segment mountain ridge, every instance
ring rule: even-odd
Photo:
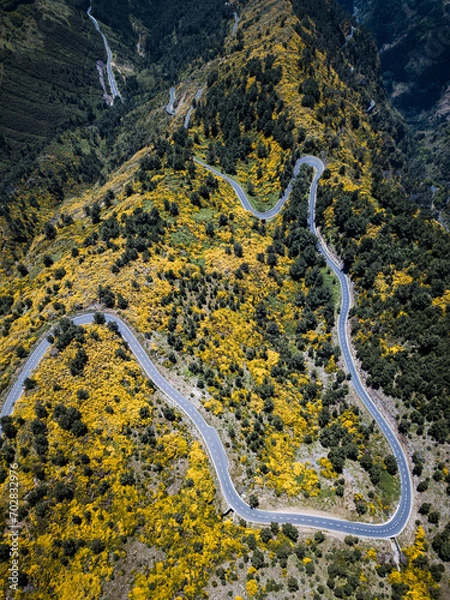
[[[57,320],[52,350],[32,379],[11,420],[4,421],[0,453],[3,479],[12,457],[18,456],[24,490],[21,517],[25,534],[22,583],[30,597],[73,597],[74,589],[117,598],[280,597],[288,593],[374,600],[380,583],[398,598],[412,593],[428,599],[448,590],[448,576],[437,558],[445,559],[448,473],[445,464],[448,442],[445,332],[449,284],[442,251],[449,238],[439,235],[431,215],[408,203],[401,184],[403,126],[379,84],[378,59],[373,41],[363,32],[344,48],[349,17],[331,2],[253,2],[239,5],[240,20],[235,37],[230,35],[213,60],[187,65],[177,85],[177,98],[183,99],[172,118],[165,111],[172,83],[162,73],[152,89],[144,88],[94,121],[81,153],[88,157],[93,140],[99,140],[99,169],[90,182],[73,188],[34,218],[23,196],[22,207],[29,220],[41,216],[43,224],[8,262],[0,288],[0,376],[4,390],[35,341]],[[205,456],[187,422],[143,378],[123,339],[103,322],[102,310],[116,309],[142,335],[141,342],[166,377],[188,395],[224,441],[237,491],[255,505],[303,506],[369,522],[382,518],[396,502],[399,481],[385,441],[348,386],[334,331],[338,291],[307,230],[307,194],[310,174],[302,172],[288,204],[274,222],[259,223],[246,214],[225,184],[203,171],[192,158],[200,157],[238,179],[260,208],[275,202],[289,180],[298,156],[312,151],[327,161],[316,210],[324,237],[338,252],[355,283],[354,340],[374,393],[396,394],[385,408],[413,458],[417,525],[411,521],[399,540],[410,562],[398,573],[388,545],[347,538],[344,543],[287,527],[250,528],[245,522],[234,523],[215,492]],[[72,327],[63,316],[82,310],[97,311],[96,322],[82,330]],[[207,83],[186,131],[184,120],[196,91]],[[440,513],[425,505],[441,499]],[[138,53],[133,36],[128,52]],[[4,536],[0,556],[9,550]],[[429,364],[437,381],[428,381]],[[8,564],[0,562],[2,578]]]

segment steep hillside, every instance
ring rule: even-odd
[[[2,51],[0,76],[2,88],[0,119],[0,209],[2,264],[7,268],[13,258],[20,256],[42,223],[41,219],[64,199],[65,195],[97,181],[147,143],[148,128],[142,128],[134,110],[141,106],[140,119],[147,101],[147,114],[152,109],[155,96],[177,81],[183,72],[185,77],[220,53],[232,19],[231,9],[217,0],[202,3],[201,7],[191,0],[180,5],[162,2],[155,5],[93,2],[92,9],[109,41],[113,55],[113,68],[122,100],[111,109],[105,104],[104,95],[109,93],[106,69],[106,52],[101,38],[86,13],[89,2],[77,0],[68,3],[51,0],[45,3],[3,2],[0,6]],[[102,88],[98,70],[102,66],[105,92]],[[36,211],[31,219],[27,213],[30,203]]]
[[[95,598],[310,598],[437,598],[448,593],[448,573],[438,560],[447,561],[449,506],[441,500],[449,491],[448,356],[448,239],[428,216],[406,202],[397,174],[405,158],[397,147],[405,133],[381,86],[376,48],[370,36],[361,31],[347,46],[348,16],[332,1],[253,0],[238,6],[240,21],[235,35],[221,27],[230,10],[211,17],[215,3],[204,3],[216,34],[195,53],[195,41],[209,20],[186,30],[186,8],[154,4],[162,37],[144,41],[152,26],[150,4],[131,11],[121,2],[109,16],[106,3],[97,7],[126,57],[146,48],[135,86],[129,75],[130,102],[98,115],[88,130],[67,131],[46,147],[51,150],[17,195],[15,219],[30,226],[19,254],[10,237],[3,247],[4,263],[0,285],[0,385],[4,396],[28,354],[56,323],[49,340],[53,346],[31,378],[12,416],[2,419],[1,458],[0,573],[7,586],[9,552],[7,503],[9,466],[17,463],[20,483],[20,596],[26,598]],[[117,329],[104,323],[103,311],[117,312],[132,328],[163,374],[191,400],[224,442],[236,491],[255,507],[305,510],[369,522],[387,521],[398,501],[399,479],[387,442],[355,394],[344,371],[335,326],[339,300],[338,284],[317,251],[307,224],[307,197],[312,173],[303,167],[288,205],[273,221],[259,222],[242,209],[230,187],[192,160],[197,157],[237,178],[260,210],[273,205],[291,178],[296,157],[308,152],[320,156],[327,163],[319,193],[318,220],[355,283],[354,335],[358,353],[374,393],[414,461],[414,481],[418,496],[410,523],[399,539],[408,562],[398,571],[389,541],[327,540],[321,531],[300,533],[294,526],[254,528],[228,514],[195,427],[144,377]],[[167,115],[168,82],[178,62],[175,116]],[[65,317],[87,310],[97,312],[94,325],[75,327]],[[160,52],[169,37],[171,62]],[[184,119],[193,102],[195,107],[187,130]],[[175,21],[163,28],[169,13]]]
[[[0,174],[4,177],[12,161],[26,156],[31,148],[43,144],[58,130],[92,121],[94,117],[93,109],[98,109],[102,102],[101,95],[97,95],[99,84],[95,61],[104,58],[103,44],[88,18],[79,8],[79,3],[70,4],[56,0],[50,3],[11,2],[5,0],[0,4],[1,18],[0,32],[1,46],[1,70],[0,127],[1,137]]]
[[[423,114],[449,116],[448,99],[448,89],[449,80],[448,67],[450,59],[450,15],[448,3],[444,0],[429,2],[425,0],[408,0],[400,3],[387,0],[357,0],[355,4],[361,21],[373,31],[379,46],[384,78],[395,104],[411,118],[423,118]]]
[[[429,2],[425,0],[397,2],[386,0],[356,0],[355,7],[358,22],[370,29],[376,38],[379,49],[384,83],[394,105],[403,115],[411,127],[409,144],[404,148],[408,156],[409,168],[405,170],[408,191],[414,201],[430,208],[434,217],[438,218],[448,230],[450,198],[450,163],[448,155],[448,122],[450,115],[449,67],[450,63],[450,5],[444,0]]]
[[[154,0],[150,2],[125,3],[120,1],[96,0],[95,9],[101,21],[110,27],[121,36],[121,40],[128,49],[133,48],[142,59],[140,67],[145,66],[157,79],[157,83],[164,81],[172,83],[177,80],[181,71],[187,67],[205,60],[211,59],[221,52],[225,36],[229,33],[233,10],[230,4],[217,0],[204,0],[200,3],[190,0],[181,3],[176,0]]]
[[[2,84],[1,113],[2,155],[6,162],[11,153],[15,158],[21,150],[33,148],[36,144],[43,145],[55,132],[86,123],[92,124],[102,106],[102,95],[95,63],[98,59],[107,62],[102,40],[85,12],[90,3],[86,0],[74,0],[68,3],[55,0],[46,3],[14,2],[4,1],[0,4],[2,57],[1,80]],[[202,4],[201,8],[190,1],[176,7],[169,2],[130,6],[126,3],[94,2],[92,6],[94,14],[112,41],[120,85],[124,98],[145,92],[152,93],[163,83],[176,81],[182,69],[193,62],[213,58],[221,49],[231,13],[220,1],[212,0]]]

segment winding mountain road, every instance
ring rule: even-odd
[[[240,19],[239,15],[237,12],[233,12],[233,16],[235,21],[233,25],[232,34],[232,35],[236,35],[238,24],[239,26]]]
[[[96,30],[101,36],[104,44],[107,55],[107,63],[106,63],[109,85],[112,98],[121,97],[115,78],[112,67],[112,62],[113,56],[106,37],[103,33],[96,18],[92,14],[92,3],[87,10],[87,14],[93,23]]]
[[[174,108],[175,97],[175,87],[170,88],[170,97],[169,102],[166,107],[166,111],[169,115],[173,116],[177,113],[176,112]]]
[[[194,103],[189,109],[187,114],[186,115],[184,123],[184,128],[187,129],[189,128],[191,118],[193,110],[194,110]],[[195,100],[196,104],[199,101],[202,94],[204,88],[200,88],[197,92],[195,96]]]
[[[285,523],[342,533],[355,536],[384,539],[396,536],[403,530],[409,518],[412,504],[412,485],[407,462],[404,452],[394,433],[367,393],[362,384],[352,356],[346,327],[350,303],[350,286],[349,279],[341,270],[318,235],[315,225],[315,206],[318,183],[325,167],[320,159],[310,156],[303,156],[295,165],[293,178],[286,191],[275,207],[263,214],[253,209],[242,188],[234,180],[210,166],[198,160],[196,162],[230,184],[238,197],[244,208],[260,219],[269,219],[277,215],[289,197],[294,181],[300,170],[301,165],[306,164],[315,169],[315,175],[311,186],[309,198],[309,227],[318,240],[318,248],[329,266],[336,274],[340,283],[342,295],[342,303],[338,324],[338,333],[345,364],[352,377],[354,388],[387,439],[397,460],[401,482],[401,498],[395,514],[384,524],[369,524],[304,513],[259,510],[250,508],[238,494],[229,475],[229,462],[223,445],[215,429],[208,425],[201,413],[177,390],[163,377],[127,324],[115,315],[105,315],[107,320],[116,322],[121,334],[136,358],[144,372],[153,382],[196,426],[202,438],[216,472],[221,490],[227,504],[242,518],[252,523],[267,524],[272,522]],[[1,412],[1,416],[12,414],[15,402],[22,396],[24,379],[30,376],[50,347],[48,340],[43,340],[29,357],[16,382],[10,391]],[[72,318],[77,325],[90,324],[93,320],[93,314],[85,314]]]
[[[345,37],[345,42],[343,46],[343,48],[345,48],[353,38],[355,33],[356,29],[353,25],[351,25],[351,29],[349,35]]]

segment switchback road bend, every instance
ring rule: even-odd
[[[315,210],[318,182],[324,170],[324,163],[316,157],[304,156],[296,162],[293,177],[282,197],[272,209],[264,213],[256,211],[251,205],[241,186],[228,176],[198,160],[196,162],[230,184],[244,208],[260,219],[270,219],[278,214],[288,199],[302,164],[310,165],[315,172],[309,195],[309,227],[318,240],[318,249],[339,280],[342,297],[342,302],[338,323],[338,334],[344,360],[355,390],[387,439],[397,460],[401,483],[401,497],[396,512],[386,523],[376,524],[361,523],[300,512],[267,511],[250,508],[238,494],[229,475],[229,462],[223,445],[215,429],[208,424],[198,409],[176,389],[171,384],[159,371],[127,324],[115,315],[107,314],[106,320],[115,322],[145,374],[152,380],[156,387],[192,421],[202,438],[216,472],[221,491],[228,505],[241,517],[250,522],[264,524],[275,522],[326,530],[363,537],[384,539],[396,536],[403,530],[409,518],[412,505],[412,483],[405,454],[393,431],[369,396],[362,383],[352,355],[347,330],[348,315],[350,304],[350,280],[342,271],[319,236],[315,224]],[[50,346],[48,340],[43,340],[35,349],[28,359],[6,399],[0,416],[11,414],[15,404],[22,394],[24,381],[36,368]],[[72,318],[77,325],[85,325],[93,322],[93,314],[83,314]]]

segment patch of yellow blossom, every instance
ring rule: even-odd
[[[446,290],[444,294],[441,296],[433,299],[432,304],[436,306],[440,306],[443,311],[445,311],[450,304],[450,290]]]
[[[399,344],[388,345],[388,343],[382,337],[380,340],[380,347],[382,350],[381,356],[386,356],[390,354],[394,355],[404,350],[403,346]]]
[[[308,496],[314,497],[318,495],[320,490],[319,485],[319,478],[315,470],[310,466],[308,462],[304,463],[297,462],[293,460],[293,453],[292,446],[288,437],[280,433],[273,433],[267,441],[266,445],[267,451],[267,456],[265,462],[269,469],[266,479],[268,486],[274,488],[278,496],[284,493],[291,497],[296,496],[303,492]]]
[[[334,211],[332,206],[330,206],[325,209],[324,213],[324,217],[326,225],[327,228],[331,228],[332,225],[334,220]]]
[[[394,270],[392,274],[392,288],[394,289],[401,285],[406,285],[411,284],[413,280],[412,276],[407,273],[403,271]]]
[[[346,410],[339,418],[341,425],[347,429],[353,435],[357,434],[359,425],[359,417],[351,410]]]
[[[337,474],[335,470],[333,468],[331,461],[326,457],[321,457],[319,460],[319,464],[321,468],[320,473],[320,475],[326,478],[327,479],[333,479],[337,478]]]
[[[366,553],[366,555],[369,560],[376,561],[377,559],[377,551],[373,548],[369,548]]]
[[[408,563],[406,567],[400,571],[393,571],[389,576],[389,581],[391,584],[396,583],[402,583],[408,586],[408,590],[404,596],[405,600],[431,600],[430,590],[439,587],[434,581],[429,570],[423,570],[414,564],[415,560],[425,555],[427,544],[423,527],[419,526],[416,533],[414,545],[402,549],[408,559]]]
[[[377,238],[380,230],[381,230],[381,225],[377,225],[369,224],[366,230],[366,237],[373,239]]]
[[[278,362],[279,358],[279,354],[272,350],[267,350],[267,360],[259,359],[255,359],[247,362],[247,367],[251,375],[255,381],[258,385],[262,384],[264,378],[268,376],[272,367]]]
[[[246,586],[246,590],[249,597],[254,597],[258,592],[258,585],[255,579],[251,579],[247,582]]]
[[[376,513],[376,507],[374,503],[373,502],[369,502],[368,505],[368,507],[370,515],[375,515]]]
[[[218,401],[214,399],[212,399],[205,402],[204,403],[204,407],[208,410],[212,412],[216,417],[222,414],[223,412],[223,405]]]
[[[214,486],[209,471],[207,458],[198,442],[194,442],[188,457],[189,467],[186,473],[186,481],[192,481],[193,485],[185,486],[175,495],[164,494],[154,502],[142,508],[144,520],[143,539],[149,546],[156,545],[165,549],[166,560],[151,568],[147,576],[139,575],[136,580],[138,590],[146,589],[152,600],[163,600],[174,595],[182,587],[185,598],[197,598],[199,592],[209,579],[212,567],[217,562],[229,559],[240,550],[240,544],[236,538],[236,529],[230,520],[223,521],[212,503],[215,493]],[[203,545],[201,554],[192,549],[194,543],[200,539]],[[182,526],[173,518],[178,514],[182,515]],[[132,592],[129,599],[133,600],[142,597]]]
[[[325,368],[325,372],[329,374],[334,372],[338,369],[337,368],[334,356],[332,356],[328,362]]]
[[[390,288],[383,273],[379,272],[375,278],[374,287],[380,296],[380,298],[384,301],[386,300],[387,296],[387,292]]]

